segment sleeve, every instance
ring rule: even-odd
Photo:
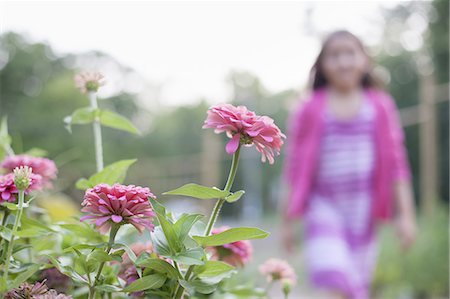
[[[292,186],[294,183],[296,175],[298,172],[299,159],[298,148],[301,143],[301,139],[304,134],[304,122],[306,106],[303,102],[299,102],[301,103],[296,108],[293,113],[289,116],[287,124],[287,135],[286,154],[284,162],[284,168],[283,170],[284,178],[289,186]]]
[[[385,102],[386,106],[387,117],[389,125],[389,130],[391,135],[393,156],[394,157],[393,166],[393,179],[396,181],[408,181],[411,179],[411,175],[406,148],[404,142],[404,132],[401,123],[398,111],[395,102],[392,97],[388,96]]]

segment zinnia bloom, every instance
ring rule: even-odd
[[[94,92],[98,91],[99,87],[104,85],[105,84],[104,80],[104,76],[101,73],[97,72],[82,72],[82,73],[75,75],[74,79],[76,87],[83,93],[85,93],[89,91],[94,91]]]
[[[18,190],[16,187],[14,180],[14,173],[9,173],[0,177],[0,204],[4,202],[15,202],[17,199]],[[30,177],[31,181],[28,187],[25,191],[26,194],[31,191],[39,189],[41,185],[41,176],[31,173]]]
[[[41,176],[42,187],[52,187],[51,181],[55,179],[58,171],[55,164],[52,160],[46,158],[40,157],[35,157],[27,155],[16,155],[6,157],[0,166],[5,169],[11,172],[17,167],[23,166],[27,166],[31,168],[33,173]],[[37,190],[41,188],[36,186]]]
[[[235,153],[240,144],[248,146],[255,144],[256,149],[262,154],[261,158],[262,162],[268,160],[270,164],[274,164],[274,156],[279,155],[285,136],[275,124],[272,118],[265,116],[257,116],[254,112],[250,111],[244,106],[234,106],[230,104],[222,104],[211,107],[207,112],[208,116],[204,123],[203,128],[213,128],[216,133],[226,132],[227,136],[232,139],[227,143],[226,148],[227,153],[231,154]]]
[[[216,246],[208,247],[208,251],[212,254],[211,259],[214,260],[219,260],[227,263],[231,265],[241,267],[250,261],[253,252],[253,248],[249,240],[241,240],[232,243],[226,244],[220,246]],[[216,234],[220,233],[229,229],[229,227],[224,226],[219,228],[215,228],[212,230],[212,234]]]
[[[38,282],[33,285],[26,282],[16,288],[11,290],[5,294],[5,299],[70,299],[73,297],[62,294],[58,294],[54,289],[50,289],[46,286],[45,281],[41,281],[43,282]]]
[[[155,215],[147,197],[156,198],[151,192],[149,188],[130,185],[115,184],[112,186],[105,184],[100,184],[92,188],[87,190],[84,197],[82,212],[88,213],[88,215],[82,217],[81,221],[89,219],[97,226],[100,232],[104,233],[108,231],[113,223],[120,224],[132,224],[140,233],[146,228],[153,231],[154,226],[152,220]]]
[[[5,202],[3,201],[11,202],[15,202],[18,191],[14,183],[14,176],[13,172],[3,176],[0,176],[0,203]]]
[[[296,283],[297,277],[293,268],[285,261],[280,259],[272,258],[263,263],[259,268],[259,272],[265,276],[268,282],[277,281],[288,284],[292,286]]]

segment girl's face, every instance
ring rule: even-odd
[[[361,48],[357,41],[353,37],[339,36],[341,37],[336,37],[329,41],[324,49],[321,66],[325,77],[331,86],[337,89],[347,91],[359,87],[363,76],[367,73],[369,63],[368,58]]]

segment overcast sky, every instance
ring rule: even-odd
[[[162,2],[145,1],[137,2],[86,1],[70,2],[62,1],[50,2],[34,1],[30,2],[14,1],[1,1],[0,8],[1,32],[12,30],[28,34],[33,41],[47,41],[59,53],[79,53],[91,50],[100,50],[108,53],[122,63],[135,69],[149,82],[162,85],[161,97],[164,102],[170,104],[190,103],[203,96],[214,102],[227,101],[230,91],[224,79],[231,70],[249,71],[260,77],[267,88],[275,92],[288,88],[301,88],[305,83],[309,69],[319,49],[320,39],[323,34],[336,29],[348,29],[359,35],[369,44],[378,42],[383,22],[379,7],[391,7],[400,1],[314,1],[280,2],[237,1],[219,2],[214,1],[196,2],[185,1],[177,2],[166,1]]]

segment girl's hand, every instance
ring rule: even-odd
[[[401,215],[397,220],[396,226],[397,232],[398,238],[399,236],[401,248],[405,251],[409,249],[413,244],[415,240],[416,236],[416,223],[414,219],[414,217],[410,217],[405,215]]]
[[[397,202],[398,212],[397,227],[397,234],[400,240],[400,243],[403,250],[408,250],[414,242],[416,237],[416,227],[415,208],[413,198],[412,188],[409,181],[399,181],[395,186]]]

